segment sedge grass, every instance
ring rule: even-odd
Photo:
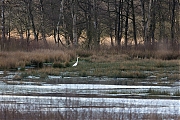
[[[151,95],[169,95],[171,94],[167,91],[163,91],[150,89],[149,88],[148,93]]]
[[[124,78],[145,78],[152,75],[155,75],[157,80],[163,78],[163,77],[167,77],[172,80],[176,80],[179,79],[179,65],[177,61],[177,60],[170,61],[158,60],[123,60],[120,62],[111,62],[113,63],[105,62],[94,62],[85,60],[81,57],[79,63],[77,67],[71,67],[74,62],[67,62],[68,66],[64,67],[66,63],[62,63],[63,65],[54,68],[52,67],[47,67],[40,69],[32,70],[27,74],[32,75],[41,75],[45,76],[45,74],[48,75],[58,75],[71,77],[76,76],[83,76],[81,77],[90,76],[100,77],[105,76],[115,78],[119,77]],[[146,72],[146,71],[150,71],[151,72]]]

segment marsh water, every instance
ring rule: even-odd
[[[167,115],[167,114],[179,116],[180,112],[180,104],[179,97],[180,85],[180,80],[171,81],[167,78],[163,78],[159,80],[156,79],[156,76],[150,76],[145,79],[119,78],[97,77],[88,76],[86,77],[71,77],[53,76],[49,76],[43,79],[37,76],[27,76],[26,78],[19,80],[13,78],[21,73],[17,72],[7,72],[5,76],[3,72],[0,72],[1,75],[0,80],[0,101],[1,107],[8,106],[8,108],[15,108],[23,112],[27,110],[30,111],[60,111],[62,112],[70,110],[83,111],[87,111],[90,109],[95,112],[100,112],[104,111],[117,113],[116,112],[130,113],[128,112],[137,113],[156,113],[162,115]]]

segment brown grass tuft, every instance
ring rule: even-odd
[[[65,51],[61,50],[55,50],[43,49],[39,49],[41,50],[37,50],[30,52],[24,52],[20,51],[14,52],[1,52],[0,55],[0,69],[5,69],[21,67],[26,67],[24,66],[33,63],[31,62],[35,63],[52,62],[68,62],[72,59],[76,57],[76,53],[70,50]]]

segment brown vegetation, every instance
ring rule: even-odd
[[[76,53],[71,50],[65,50],[67,51],[62,50],[58,50],[42,49],[38,49],[40,50],[35,50],[30,52],[18,51],[12,52],[14,51],[8,52],[0,52],[0,68],[2,69],[6,69],[22,67],[22,68],[26,66],[27,65],[35,63],[44,63],[48,62],[52,63],[57,62],[68,62],[76,57]]]
[[[54,67],[58,67],[60,68],[65,66],[70,67],[69,63],[77,57],[77,55],[86,60],[90,59],[93,62],[115,62],[125,60],[145,59],[149,59],[170,60],[176,60],[180,58],[180,53],[177,51],[170,51],[156,50],[158,51],[150,50],[146,51],[138,50],[117,50],[106,48],[108,49],[99,49],[98,51],[94,50],[72,49],[74,48],[68,49],[63,48],[65,49],[40,49],[32,50],[31,52],[21,51],[14,51],[8,52],[6,51],[0,52],[0,69],[9,69],[16,68],[20,67],[23,68],[28,65],[32,64],[36,64],[39,67],[41,67],[41,64],[46,63],[54,63]]]
[[[93,120],[116,120],[135,119],[144,119],[153,120],[164,119],[168,119],[179,120],[180,118],[180,117],[177,113],[177,115],[161,115],[157,113],[136,113],[129,111],[129,113],[124,113],[125,109],[121,111],[117,112],[113,111],[113,108],[110,113],[106,110],[108,109],[93,111],[94,106],[87,108],[89,110],[86,110],[82,108],[82,111],[80,111],[73,109],[74,110],[70,109],[67,108],[67,110],[63,112],[58,111],[54,112],[50,111],[50,110],[45,112],[39,111],[31,111],[31,109],[27,108],[26,110],[28,111],[24,112],[23,112],[19,110],[16,108],[7,108],[9,107],[0,108],[0,119],[3,120],[16,120],[14,119],[23,120],[86,120],[84,119]],[[103,107],[99,107],[102,109],[103,109]],[[31,105],[32,104],[28,105],[31,106]],[[108,108],[111,109],[111,108],[112,107]]]

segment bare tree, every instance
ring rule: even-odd
[[[28,8],[28,12],[29,18],[31,22],[32,30],[33,30],[34,38],[37,42],[38,40],[38,32],[36,30],[34,19],[33,12],[32,14],[33,10],[32,6],[33,4],[33,2],[34,1],[30,0],[27,2]]]
[[[128,37],[128,29],[129,25],[128,27],[129,21],[128,23],[129,17],[129,3],[130,5],[129,0],[126,0],[126,6],[127,4],[126,9],[126,14],[125,18],[126,16],[125,25],[125,46],[127,49]]]
[[[72,22],[72,26],[73,40],[73,44],[76,48],[78,44],[77,31],[77,0],[71,0],[72,7],[71,8]]]
[[[123,31],[123,26],[124,18],[123,14],[124,4],[124,0],[118,0],[120,1],[115,0],[115,11],[116,15],[115,22],[115,41],[116,41],[118,46],[122,45],[121,44],[121,42]]]
[[[137,32],[136,27],[136,21],[134,8],[134,4],[133,0],[131,0],[131,5],[132,11],[132,15],[133,29],[133,33],[135,45],[136,48],[137,46],[137,39],[136,30]]]
[[[45,25],[45,22],[44,11],[45,13],[44,8],[44,0],[39,0],[40,6],[40,12],[41,16],[40,14],[41,18],[40,16],[41,21],[40,19],[41,26],[40,24],[41,28],[41,32],[42,38],[45,44],[47,45],[46,36],[45,27],[44,23]]]
[[[111,7],[111,2],[110,1],[112,0],[108,0],[107,2],[107,6],[108,18],[107,27],[108,25],[109,31],[108,30],[111,41],[111,45],[113,48],[114,44],[113,37],[114,36],[113,33],[114,29],[113,24],[113,18],[110,17],[112,17],[111,14],[114,8],[114,7],[115,6]]]
[[[175,10],[176,4],[176,0],[173,0],[169,3],[173,4],[169,6],[171,6],[171,12],[172,10],[171,15],[171,46],[173,46],[174,45],[175,37],[174,38],[175,34],[174,36],[175,32]]]
[[[98,27],[100,27],[98,18],[99,8],[97,0],[93,0],[93,19],[94,17],[93,22],[93,32],[94,30],[93,34],[94,42],[96,48],[99,48],[100,40],[100,28]]]
[[[1,0],[1,26],[2,30],[1,28],[2,33],[1,40],[1,50],[5,49],[4,48],[6,36],[5,38],[5,0]]]

